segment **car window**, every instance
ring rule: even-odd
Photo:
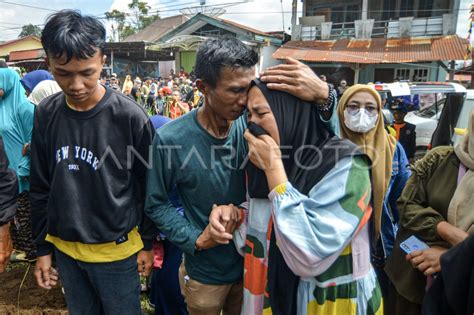
[[[433,118],[437,113],[439,114],[442,110],[446,102],[446,98],[444,98],[429,106],[415,113],[418,116],[424,118]]]
[[[459,128],[467,128],[468,126],[468,120],[470,115],[469,115],[474,108],[474,99],[466,99],[463,106],[458,122],[456,127]]]

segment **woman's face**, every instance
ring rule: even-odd
[[[270,106],[267,101],[260,89],[256,85],[249,90],[248,96],[248,100],[247,104],[248,110],[248,122],[252,122],[257,124],[268,132],[270,136],[274,139],[277,144],[280,144],[280,141],[278,127],[274,116]]]
[[[365,91],[361,91],[354,94],[348,101],[345,107],[349,113],[357,113],[361,108],[365,109],[366,113],[370,116],[377,116],[380,110],[377,104],[377,99],[369,92]]]

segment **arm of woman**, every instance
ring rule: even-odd
[[[400,215],[400,227],[412,234],[417,236],[429,245],[441,245],[445,244],[438,234],[437,227],[440,222],[445,221],[445,218],[436,210],[430,206],[428,196],[427,188],[432,172],[437,169],[440,164],[448,155],[438,150],[434,149],[421,161],[414,166],[412,175],[407,182],[403,191],[397,203],[398,210]]]
[[[369,204],[371,193],[371,188],[369,174],[367,170],[367,162],[361,157],[349,157],[343,159],[338,163],[337,167],[332,170],[310,191],[308,196],[302,194],[288,182],[281,184],[272,190],[269,197],[273,204],[273,215],[275,234],[284,259],[292,271],[297,275],[304,277],[312,277],[320,274],[328,268],[352,240],[354,236],[367,222],[371,213],[371,208]]]

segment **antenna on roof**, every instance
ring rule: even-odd
[[[184,8],[179,11],[188,18],[192,18],[194,16],[199,13],[212,17],[218,17],[226,13],[226,10],[222,8],[218,8],[207,6],[203,6],[199,7],[194,7]]]

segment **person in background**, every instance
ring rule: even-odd
[[[36,70],[26,74],[20,81],[25,89],[27,97],[31,93],[36,86],[36,85],[45,80],[55,80],[52,76],[48,71],[44,70]]]
[[[185,71],[184,67],[180,67],[180,71],[178,75],[180,77],[186,78],[190,75]]]
[[[128,95],[130,94],[133,87],[133,83],[130,75],[126,75],[122,90],[122,92],[124,95]],[[110,82],[113,87],[115,83],[116,84],[118,85],[118,82],[115,82],[115,80]]]
[[[140,89],[141,89],[142,83],[141,79],[139,79],[141,78],[137,76],[133,82],[133,87]]]
[[[0,133],[3,138],[6,153],[10,164],[10,168],[15,171],[18,179],[18,186],[17,199],[18,207],[15,219],[17,224],[11,225],[11,231],[15,252],[12,258],[15,260],[34,260],[36,256],[36,250],[32,238],[31,224],[30,221],[31,211],[29,198],[30,156],[28,148],[31,141],[35,106],[27,100],[24,89],[20,81],[19,75],[11,69],[7,68],[0,68],[0,106]]]
[[[10,233],[10,222],[16,214],[17,206],[16,198],[18,189],[17,184],[17,178],[14,171],[10,169],[8,159],[4,147],[3,140],[0,136],[0,273],[2,273],[7,265],[13,248]]]
[[[141,95],[144,101],[145,100],[146,100],[150,92],[150,88],[151,84],[152,81],[150,77],[146,77],[144,80],[143,84],[141,88]]]
[[[28,100],[34,104],[35,105],[39,105],[40,102],[47,97],[60,92],[62,91],[57,82],[52,80],[46,80],[39,83],[28,97]]]
[[[371,234],[371,247],[372,264],[375,268],[385,302],[389,295],[390,281],[385,273],[384,268],[387,259],[392,253],[399,225],[399,211],[396,203],[410,175],[409,163],[403,148],[400,143],[385,130],[384,125],[381,99],[379,93],[370,85],[357,84],[347,89],[339,102],[338,113],[341,129],[341,136],[355,143],[371,160],[371,175],[374,216]],[[389,308],[385,305],[385,311]]]
[[[471,235],[463,241],[450,249],[440,257],[440,266],[441,270],[437,275],[431,287],[427,292],[423,301],[422,310],[422,315],[443,315],[447,314],[456,315],[467,315],[474,314],[474,235]]]
[[[168,106],[169,116],[171,119],[175,119],[180,117],[190,111],[188,104],[181,101],[181,95],[179,91],[173,91],[172,96],[172,101],[168,103]]]
[[[392,112],[394,117],[394,121],[393,125],[392,125],[396,132],[396,138],[400,143],[403,147],[409,160],[412,161],[414,160],[416,149],[416,125],[409,123],[404,120],[408,110],[403,100],[399,99],[394,102],[390,105],[390,109]]]
[[[155,315],[186,315],[188,314],[185,302],[180,290],[179,279],[178,280],[179,267],[182,262],[183,253],[181,249],[169,241],[163,233],[160,233],[159,240],[154,241],[154,249],[159,248],[158,252],[162,259],[160,267],[155,266],[151,279],[150,302],[154,307],[155,311]],[[171,121],[170,118],[159,115],[150,116],[150,120],[156,130]],[[180,214],[183,215],[183,209],[175,188],[170,194],[170,200]],[[155,253],[155,261],[159,258]]]
[[[468,131],[461,143],[454,147],[439,146],[431,150],[411,167],[413,174],[408,181],[398,202],[398,206],[400,210],[400,225],[392,255],[388,258],[385,270],[393,284],[390,294],[391,298],[388,302],[391,311],[385,314],[392,315],[420,315],[423,301],[426,291],[431,285],[433,275],[443,270],[439,258],[450,248],[460,243],[474,233],[474,212],[472,208],[474,201],[474,124],[474,110],[469,114]],[[426,249],[413,251],[408,254],[400,248],[400,244],[413,235],[430,247]],[[460,270],[456,270],[456,274],[443,274],[442,277],[458,278]]]
[[[347,81],[343,79],[344,80],[341,80],[338,87],[337,86],[338,97],[340,98],[344,93],[348,87],[347,85]]]
[[[129,96],[130,96],[130,98],[134,100],[138,104],[143,106],[143,97],[142,99],[140,88],[134,87],[133,87]]]

